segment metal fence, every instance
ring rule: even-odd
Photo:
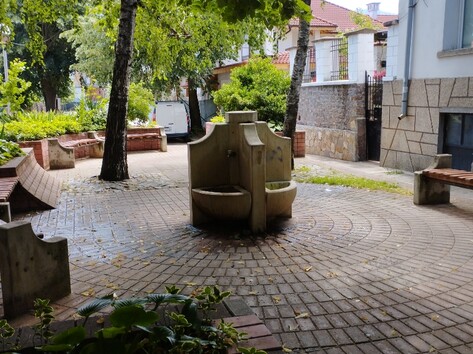
[[[343,38],[336,39],[332,41],[331,50],[332,62],[331,81],[344,80],[348,80],[348,42],[346,37],[341,37]]]
[[[315,60],[316,56],[315,53],[315,49],[312,45],[312,47],[310,47],[307,54],[306,65],[304,71],[303,77],[303,81],[304,83],[311,82],[315,82],[316,80],[316,64]]]

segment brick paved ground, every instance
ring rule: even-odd
[[[55,304],[58,318],[70,318],[76,307],[96,296],[101,296],[114,291],[120,296],[131,296],[164,290],[164,285],[175,284],[190,292],[200,286],[216,284],[243,298],[285,346],[297,352],[346,353],[469,353],[473,351],[473,205],[461,199],[454,205],[420,207],[412,204],[412,197],[338,187],[299,184],[292,219],[272,224],[266,235],[251,237],[244,228],[215,226],[200,229],[189,225],[189,211],[185,146],[171,144],[167,153],[150,152],[128,156],[132,179],[122,183],[100,182],[90,177],[99,174],[100,160],[81,160],[75,169],[50,172],[67,180],[58,209],[22,216],[32,222],[34,230],[49,236],[66,236],[69,242],[73,294]],[[311,164],[318,163],[309,157],[296,162]],[[323,170],[328,160],[313,168]],[[16,323],[27,323],[30,319],[24,316]],[[409,176],[399,175],[400,180]]]

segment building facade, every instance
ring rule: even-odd
[[[384,80],[381,148],[380,164],[386,167],[412,171],[426,168],[437,153],[450,153],[453,157],[453,167],[470,170],[473,159],[473,0],[399,0],[399,20],[388,23],[388,40],[386,74]]]

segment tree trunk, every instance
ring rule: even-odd
[[[48,111],[52,111],[57,109],[56,104],[57,91],[55,86],[47,77],[43,77],[42,79],[41,77],[40,83],[41,89],[45,103],[46,110]]]
[[[194,85],[194,81],[192,79],[188,79],[189,95],[189,112],[190,116],[192,133],[195,134],[199,134],[203,133],[203,131],[200,113],[200,109],[197,94],[197,90]]]
[[[108,181],[120,181],[129,178],[126,153],[127,143],[127,119],[128,95],[130,75],[130,69],[133,51],[133,41],[137,8],[139,0],[121,0],[121,5],[118,38],[116,44],[116,55],[115,59],[107,120],[106,129],[106,138],[103,161],[100,176],[99,178]]]
[[[284,123],[283,135],[291,138],[293,143],[294,138],[298,114],[300,91],[306,62],[309,39],[309,23],[302,18],[299,18],[299,32],[297,44],[297,49],[294,63],[289,92],[287,98],[287,104],[286,115]],[[292,150],[292,156],[291,165],[294,169],[294,153]],[[304,0],[305,3],[310,6],[310,0]],[[293,151],[293,146],[291,143],[292,149]]]

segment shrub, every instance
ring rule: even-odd
[[[68,114],[49,112],[29,112],[27,113],[20,113],[17,120],[6,123],[4,133],[6,140],[15,141],[36,140],[60,135],[70,133],[77,133],[83,130],[75,114]]]
[[[85,318],[83,323],[55,334],[51,330],[50,325],[54,318],[49,300],[36,299],[34,315],[40,321],[34,328],[36,336],[42,341],[43,345],[38,347],[21,349],[15,352],[34,353],[45,352],[98,354],[107,353],[201,353],[215,354],[226,353],[229,348],[245,338],[245,333],[238,332],[231,323],[220,321],[216,326],[210,321],[209,312],[217,310],[215,306],[231,294],[215,287],[205,287],[202,291],[191,296],[182,295],[177,287],[166,287],[168,293],[150,294],[142,298],[136,297],[120,300],[113,294],[92,301],[78,309],[78,314]],[[100,312],[107,307],[112,308],[108,321],[91,337],[87,336],[85,324],[91,316]],[[5,334],[0,340],[14,337],[14,329],[5,322],[0,322],[0,328]],[[246,353],[265,353],[251,348],[238,348]],[[10,346],[8,342],[3,345]]]
[[[80,102],[80,103],[76,110],[77,118],[82,128],[80,129],[83,131],[100,130],[104,130],[106,126],[107,114],[108,100],[104,98],[92,99],[87,94]]]
[[[270,59],[255,58],[250,60],[247,65],[236,68],[230,74],[231,82],[223,85],[221,89],[213,93],[215,103],[226,111],[239,110],[253,110],[258,111],[258,120],[268,121],[283,122],[286,110],[286,101],[287,95],[290,85],[290,78],[287,73],[279,70],[272,64]]]
[[[4,140],[0,140],[0,166],[3,165],[13,158],[16,157],[24,155],[24,153],[21,149],[18,144]]]
[[[136,84],[131,82],[129,90],[129,99],[128,104],[127,119],[130,121],[138,120],[144,123],[148,121],[148,116],[152,107],[154,103],[154,98],[152,92],[146,88],[140,83]]]

